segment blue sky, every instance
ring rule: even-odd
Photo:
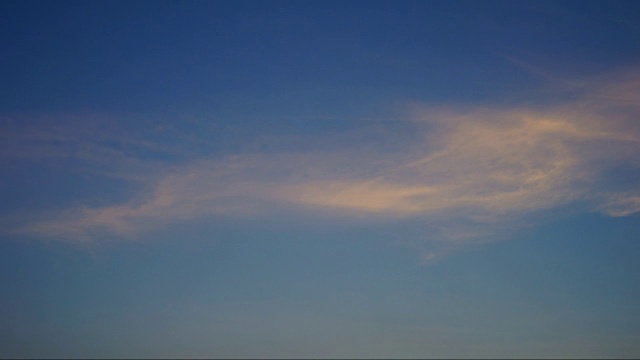
[[[93,2],[4,2],[0,6],[0,170],[0,353],[9,357],[25,357],[390,358],[495,358],[596,357],[637,358],[640,354],[639,254],[640,217],[640,4],[622,1],[506,2],[323,1]]]

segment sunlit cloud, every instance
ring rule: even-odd
[[[610,163],[594,164],[603,146],[619,147],[637,152],[639,141],[634,134],[608,128],[606,119],[596,121],[579,116],[572,117],[564,113],[524,110],[475,110],[461,114],[455,113],[431,112],[426,108],[421,115],[425,121],[435,121],[444,128],[425,135],[425,142],[437,144],[437,150],[422,156],[416,152],[414,161],[389,168],[382,177],[346,181],[339,179],[332,181],[312,182],[289,188],[289,195],[293,200],[312,205],[340,207],[369,212],[408,213],[426,213],[451,208],[474,208],[496,214],[544,209],[582,197],[591,189],[584,184],[593,180]]]
[[[79,207],[65,210],[24,225],[15,231],[42,236],[89,240],[98,232],[129,236],[174,222],[210,216],[258,216],[275,208],[314,216],[315,211],[334,212],[341,221],[349,221],[350,216],[396,219],[422,219],[426,228],[439,229],[440,240],[458,243],[469,239],[490,237],[507,222],[520,221],[530,215],[573,204],[583,212],[599,212],[611,216],[626,216],[640,211],[640,182],[635,180],[640,168],[640,76],[633,71],[622,78],[595,82],[572,101],[538,108],[526,107],[448,107],[413,104],[408,107],[408,120],[415,129],[410,135],[395,134],[388,139],[401,151],[386,152],[384,144],[378,146],[364,135],[358,141],[366,151],[354,150],[354,146],[321,150],[208,156],[164,164],[146,176],[136,197],[125,203],[100,207]]]

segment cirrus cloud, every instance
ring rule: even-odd
[[[637,178],[640,162],[640,78],[634,71],[623,79],[594,82],[575,100],[544,107],[479,107],[460,110],[457,106],[439,107],[413,104],[409,111],[414,130],[411,134],[401,135],[394,133],[384,140],[394,144],[395,151],[389,151],[387,146],[368,139],[365,131],[357,143],[362,144],[360,151],[354,146],[321,150],[210,156],[163,165],[142,181],[139,195],[124,203],[100,207],[77,207],[61,211],[12,229],[17,232],[70,239],[91,239],[97,232],[128,236],[177,221],[210,216],[254,216],[276,208],[313,215],[314,211],[337,212],[346,222],[350,216],[396,219],[421,218],[427,228],[440,229],[441,241],[458,241],[490,236],[505,222],[576,203],[583,212],[598,211],[611,216],[626,216],[640,211],[640,183]],[[464,229],[452,224],[470,224]]]

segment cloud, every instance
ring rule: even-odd
[[[558,111],[509,110],[481,109],[463,113],[436,111],[425,109],[420,112],[421,120],[435,123],[443,128],[425,135],[425,143],[437,144],[435,151],[423,154],[416,152],[414,161],[388,168],[381,177],[350,180],[339,179],[306,183],[289,187],[286,192],[290,199],[311,205],[344,208],[367,212],[383,212],[391,214],[418,214],[436,212],[454,208],[471,208],[495,214],[531,211],[553,207],[583,197],[590,189],[583,184],[590,181],[609,164],[593,164],[603,146],[622,147],[637,155],[639,139],[632,134],[609,128],[604,119],[596,121]]]
[[[598,211],[611,216],[626,216],[640,211],[640,182],[636,181],[640,165],[640,75],[633,72],[610,79],[595,81],[571,101],[542,107],[442,107],[413,104],[409,107],[411,131],[407,133],[388,130],[388,138],[370,137],[371,131],[364,130],[357,142],[338,146],[332,138],[332,149],[292,150],[262,154],[212,155],[165,165],[148,175],[137,196],[126,203],[100,207],[76,207],[22,226],[19,232],[71,239],[90,239],[97,233],[111,233],[125,236],[164,226],[172,222],[210,216],[256,216],[278,210],[312,215],[318,211],[334,213],[344,222],[353,217],[387,218],[392,220],[419,219],[441,242],[456,243],[491,238],[508,223],[547,211],[573,205],[583,212]],[[427,261],[435,255],[425,254]]]

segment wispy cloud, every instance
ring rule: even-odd
[[[508,221],[567,205],[577,204],[582,212],[598,211],[611,216],[624,216],[640,211],[640,183],[636,179],[640,166],[640,76],[633,71],[621,77],[595,81],[572,101],[539,108],[501,107],[437,107],[414,104],[409,107],[410,119],[414,131],[410,134],[394,133],[381,145],[364,135],[356,142],[363,147],[346,146],[333,149],[222,156],[207,156],[163,166],[142,183],[139,196],[123,204],[101,207],[81,207],[66,210],[20,227],[20,232],[71,239],[88,239],[100,232],[130,235],[177,221],[220,214],[255,215],[278,207],[286,211],[306,211],[311,217],[315,211],[337,211],[342,219],[365,216],[386,217],[390,219],[422,218],[426,226],[439,230],[440,240],[458,243],[471,239],[489,236]],[[389,151],[388,143],[393,143],[393,151]]]
[[[424,109],[419,111],[424,122],[435,122],[439,129],[425,135],[425,143],[436,144],[436,150],[425,154],[415,153],[415,160],[389,168],[379,177],[351,180],[337,179],[329,181],[310,182],[290,187],[287,192],[292,200],[312,205],[340,207],[369,212],[382,212],[407,214],[436,212],[451,208],[473,208],[493,214],[528,211],[548,208],[580,198],[592,190],[585,184],[594,180],[609,165],[606,161],[621,161],[625,151],[637,154],[639,139],[635,134],[611,127],[606,123],[611,119],[587,118],[588,114],[571,114],[556,110],[549,111],[518,109],[499,110],[493,109],[478,109],[460,113]],[[609,152],[612,157],[608,159],[599,159],[601,151]]]

